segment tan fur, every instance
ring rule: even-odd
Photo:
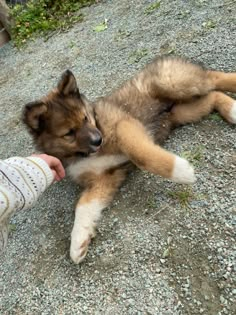
[[[115,193],[124,179],[129,168],[127,160],[140,168],[181,183],[192,183],[195,179],[192,167],[186,161],[165,150],[159,146],[176,126],[197,121],[216,109],[228,122],[236,123],[236,104],[233,99],[220,91],[236,92],[236,74],[210,71],[183,59],[169,57],[156,59],[130,80],[110,95],[91,103],[80,93],[73,75],[69,70],[64,73],[56,89],[40,100],[26,105],[23,116],[24,121],[32,134],[38,148],[63,160],[64,164],[68,166],[71,177],[85,188],[76,207],[74,227],[72,231],[70,252],[72,260],[77,263],[83,260],[86,255],[91,238],[95,235],[95,228],[103,210],[112,200]]]
[[[217,110],[221,115],[224,118],[229,122],[231,122],[229,115],[233,102],[232,98],[221,92],[214,91],[198,99],[189,102],[181,103],[177,104],[173,109],[172,114],[172,121],[176,124],[184,124],[199,121],[199,119],[208,115],[214,110]]]
[[[87,189],[86,187],[86,189],[81,196],[80,201],[79,199],[79,204],[87,203],[94,199],[98,198],[106,203],[109,203],[113,197],[113,193],[114,194],[121,183],[125,178],[125,171],[121,169],[116,169],[112,171],[108,171],[100,175],[95,175],[95,174],[91,172],[85,173],[81,177],[81,181],[85,183],[86,182]]]
[[[146,130],[138,121],[131,119],[127,120],[123,120],[118,123],[116,133],[117,131],[118,145],[123,148],[123,153],[136,165],[141,169],[146,170],[153,173],[164,177],[171,178],[172,172],[174,165],[174,155],[168,152],[159,146],[154,144],[152,139],[148,136]],[[127,130],[129,131],[127,134]]]
[[[206,74],[209,76],[210,80],[212,80],[213,84],[215,90],[224,91],[236,92],[236,88],[235,84],[236,78],[236,73],[225,73],[217,71],[210,71]]]

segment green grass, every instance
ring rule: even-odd
[[[15,224],[9,224],[8,227],[10,232],[15,232],[17,228]]]
[[[182,207],[187,208],[189,208],[189,204],[190,202],[194,197],[194,195],[191,189],[192,188],[186,187],[188,188],[183,188],[183,190],[174,191],[170,191],[168,192],[169,196],[177,200],[179,200],[178,201]]]
[[[148,196],[147,200],[146,201],[146,206],[150,209],[155,209],[157,207],[156,202],[154,196]]]
[[[148,55],[148,49],[144,48],[142,49],[138,49],[130,53],[129,58],[129,63],[131,64],[138,63],[141,59],[147,55]]]
[[[216,21],[210,20],[208,20],[204,22],[203,21],[202,26],[206,29],[211,29],[215,28],[217,24]]]
[[[101,32],[107,29],[108,27],[108,21],[107,19],[103,19],[105,20],[99,24],[95,27],[94,28],[93,30],[96,32]]]
[[[185,151],[181,153],[181,157],[185,158],[186,159],[190,162],[195,166],[197,166],[201,161],[203,157],[204,149],[204,147],[200,145],[198,146],[197,146],[191,151]]]
[[[217,113],[211,113],[213,114],[209,115],[208,119],[212,121],[216,121],[217,122],[222,121],[222,117]]]
[[[80,1],[72,0],[57,1],[53,0],[30,0],[24,5],[18,4],[12,7],[11,8],[11,15],[14,22],[11,31],[11,35],[14,42],[17,47],[21,47],[28,39],[32,39],[36,36],[40,35],[44,35],[51,31],[60,30],[65,30],[75,23],[82,20],[83,17],[79,10],[86,5],[90,5],[96,1],[94,0],[78,0]]]
[[[122,29],[118,30],[118,31],[114,38],[115,41],[120,41],[124,39],[125,38],[129,37],[131,34],[131,32],[127,30],[123,30]]]
[[[183,10],[179,12],[177,16],[178,19],[183,19],[189,17],[191,14],[190,10]]]
[[[156,2],[155,2],[150,5],[145,9],[144,14],[148,15],[152,13],[154,11],[160,8],[161,3],[162,2],[158,1]]]
[[[175,191],[168,191],[167,193],[169,196],[177,201],[178,201],[182,208],[188,209],[192,208],[190,206],[191,201],[195,201],[206,200],[209,198],[207,194],[202,194],[194,193],[192,189],[192,187],[186,186],[187,187],[183,187],[183,189],[179,189]]]

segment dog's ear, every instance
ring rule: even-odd
[[[23,112],[23,116],[22,118],[24,123],[29,127],[32,132],[34,132],[38,133],[42,131],[44,127],[44,117],[47,112],[47,106],[41,101],[34,101],[36,102],[31,102],[25,105]]]
[[[75,96],[80,97],[80,95],[79,91],[75,77],[71,71],[70,70],[66,70],[62,75],[60,81],[59,81],[57,86],[59,93],[65,96]]]

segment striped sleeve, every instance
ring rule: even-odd
[[[53,173],[45,161],[37,157],[30,157],[26,158],[14,157],[3,161],[0,160],[0,224],[8,218],[14,211],[30,208],[38,198],[53,181]]]

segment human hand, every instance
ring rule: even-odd
[[[32,156],[40,158],[44,160],[48,165],[53,173],[54,179],[54,181],[58,181],[62,180],[65,176],[65,172],[64,167],[63,167],[61,162],[58,158],[45,154],[33,154]]]

